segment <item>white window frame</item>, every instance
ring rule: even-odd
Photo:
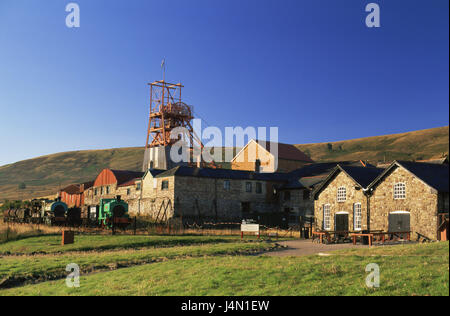
[[[406,199],[406,183],[402,182],[398,182],[394,184],[393,189],[393,196],[394,200],[401,200]]]
[[[323,229],[328,231],[331,230],[331,208],[330,204],[324,204],[323,207]]]
[[[354,203],[353,207],[354,225],[354,230],[357,231],[361,231],[362,229],[362,204],[360,203]],[[358,213],[360,214],[357,214]]]
[[[345,202],[346,200],[346,187],[344,186],[340,186],[339,188],[338,186],[337,193],[337,202]]]

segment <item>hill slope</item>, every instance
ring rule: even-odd
[[[122,148],[118,149],[96,150],[66,152],[44,156],[7,165],[0,167],[0,199],[38,197],[48,195],[56,192],[59,188],[72,183],[78,183],[93,180],[102,169],[107,168],[133,170],[140,171],[142,167],[142,161],[144,153],[143,148]],[[27,185],[23,191],[18,189],[19,184],[23,182]]]
[[[398,134],[370,137],[351,140],[328,143],[307,144],[295,145],[307,154],[314,160],[320,162],[350,160],[368,160],[372,162],[382,161],[403,160],[417,160],[441,157],[443,153],[448,154],[449,148],[449,126],[416,131]]]
[[[53,194],[61,187],[73,183],[78,183],[93,180],[100,171],[105,168],[134,170],[138,172],[141,168],[143,156],[143,148],[128,148],[65,152],[22,161],[0,167],[0,200],[9,199],[38,197]],[[296,145],[316,161],[367,160],[374,162],[383,160],[386,155],[386,160],[402,159],[411,160],[439,157],[444,153],[448,153],[449,141],[449,126],[400,134],[373,137],[329,143]],[[27,187],[23,190],[18,189],[20,183],[25,183]]]

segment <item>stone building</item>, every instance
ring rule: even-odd
[[[370,226],[372,230],[395,231],[412,231],[413,237],[423,237],[435,240],[441,238],[438,233],[438,229],[442,222],[442,218],[448,217],[449,207],[449,168],[447,164],[425,163],[401,161],[394,161],[368,188],[370,195]]]
[[[332,170],[336,168],[338,164],[341,166],[350,166],[371,168],[375,166],[359,161],[342,161],[340,162],[316,163],[306,165],[299,169],[290,172],[288,178],[288,182],[279,188],[280,194],[280,209],[289,214],[289,225],[293,227],[307,223],[314,217],[314,199],[311,198],[311,192],[326,179]]]
[[[316,229],[320,230],[353,231],[363,230],[393,232],[402,232],[411,231],[413,237],[427,238],[433,240],[440,239],[439,229],[448,213],[448,206],[449,202],[448,191],[449,184],[448,165],[442,164],[396,161],[386,169],[345,167],[339,166],[330,174],[324,182],[317,187],[313,193],[315,208]]]
[[[172,218],[182,218],[184,222],[219,221],[239,221],[243,218],[253,217],[276,211],[278,208],[275,188],[286,181],[286,174],[278,173],[264,174],[246,171],[179,166],[166,171],[158,170],[149,170],[144,176],[142,182],[142,194],[138,203],[130,203],[130,213],[150,216],[158,220],[166,220]]]
[[[377,168],[364,167],[344,166],[338,165],[327,177],[321,184],[317,186],[312,194],[314,199],[315,221],[315,226],[316,230],[340,231],[360,231],[369,229],[368,211],[370,207],[366,194],[365,194],[367,186],[383,172],[383,169]]]
[[[113,198],[117,196],[127,192],[122,189],[120,185],[127,184],[133,185],[129,181],[135,181],[135,190],[138,190],[138,186],[139,180],[136,184],[136,179],[140,179],[144,172],[138,172],[121,170],[103,169],[96,178],[93,184],[89,189],[84,191],[85,206],[98,205],[101,198]],[[126,196],[122,197],[127,200]],[[128,189],[129,185],[125,188]]]
[[[309,157],[293,145],[278,143],[252,140],[244,147],[243,147],[231,161],[231,169],[236,170],[241,170],[267,173],[280,172],[289,172],[302,167],[305,165],[313,162]]]

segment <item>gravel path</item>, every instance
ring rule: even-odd
[[[300,256],[317,254],[322,253],[326,254],[332,251],[336,250],[352,248],[369,248],[365,245],[354,245],[350,243],[342,244],[329,244],[331,245],[320,244],[316,242],[312,242],[311,240],[294,240],[288,241],[279,242],[279,244],[285,247],[278,250],[260,254],[266,256]]]

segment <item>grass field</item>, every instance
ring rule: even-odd
[[[79,235],[75,236],[76,242],[73,244],[61,246],[61,235],[53,235],[51,236],[43,236],[31,238],[26,238],[6,243],[0,244],[0,254],[13,254],[17,255],[28,254],[46,254],[79,251],[77,252],[94,251],[102,251],[114,249],[133,249],[147,247],[168,247],[200,244],[223,243],[240,240],[236,237],[208,236],[136,236],[118,235],[114,236],[108,235],[100,235],[96,236],[88,235]]]
[[[0,244],[5,243],[3,242],[9,241],[16,240],[28,237],[38,236],[48,234],[54,234],[59,232],[60,228],[56,227],[52,227],[44,225],[25,225],[10,223],[8,224],[3,222],[3,220],[0,216]]]
[[[117,236],[109,242],[101,236],[77,240],[78,247],[62,250],[55,245],[46,254],[29,255],[40,241],[52,242],[49,236],[21,240],[0,245],[0,250],[23,254],[0,257],[0,289],[0,295],[224,295],[228,296],[241,295],[449,295],[449,243],[418,244],[342,250],[335,252],[330,256],[276,257],[249,255],[272,249],[276,246],[270,242],[241,242],[229,237],[181,237],[173,242],[174,237],[157,236],[146,239],[141,236]],[[67,288],[65,284],[65,266],[71,262],[79,264],[82,275],[79,288]],[[365,286],[365,266],[370,263],[377,263],[380,268],[381,283],[379,289],[370,289]],[[27,282],[38,283],[23,285]],[[92,248],[83,248],[89,244]]]

